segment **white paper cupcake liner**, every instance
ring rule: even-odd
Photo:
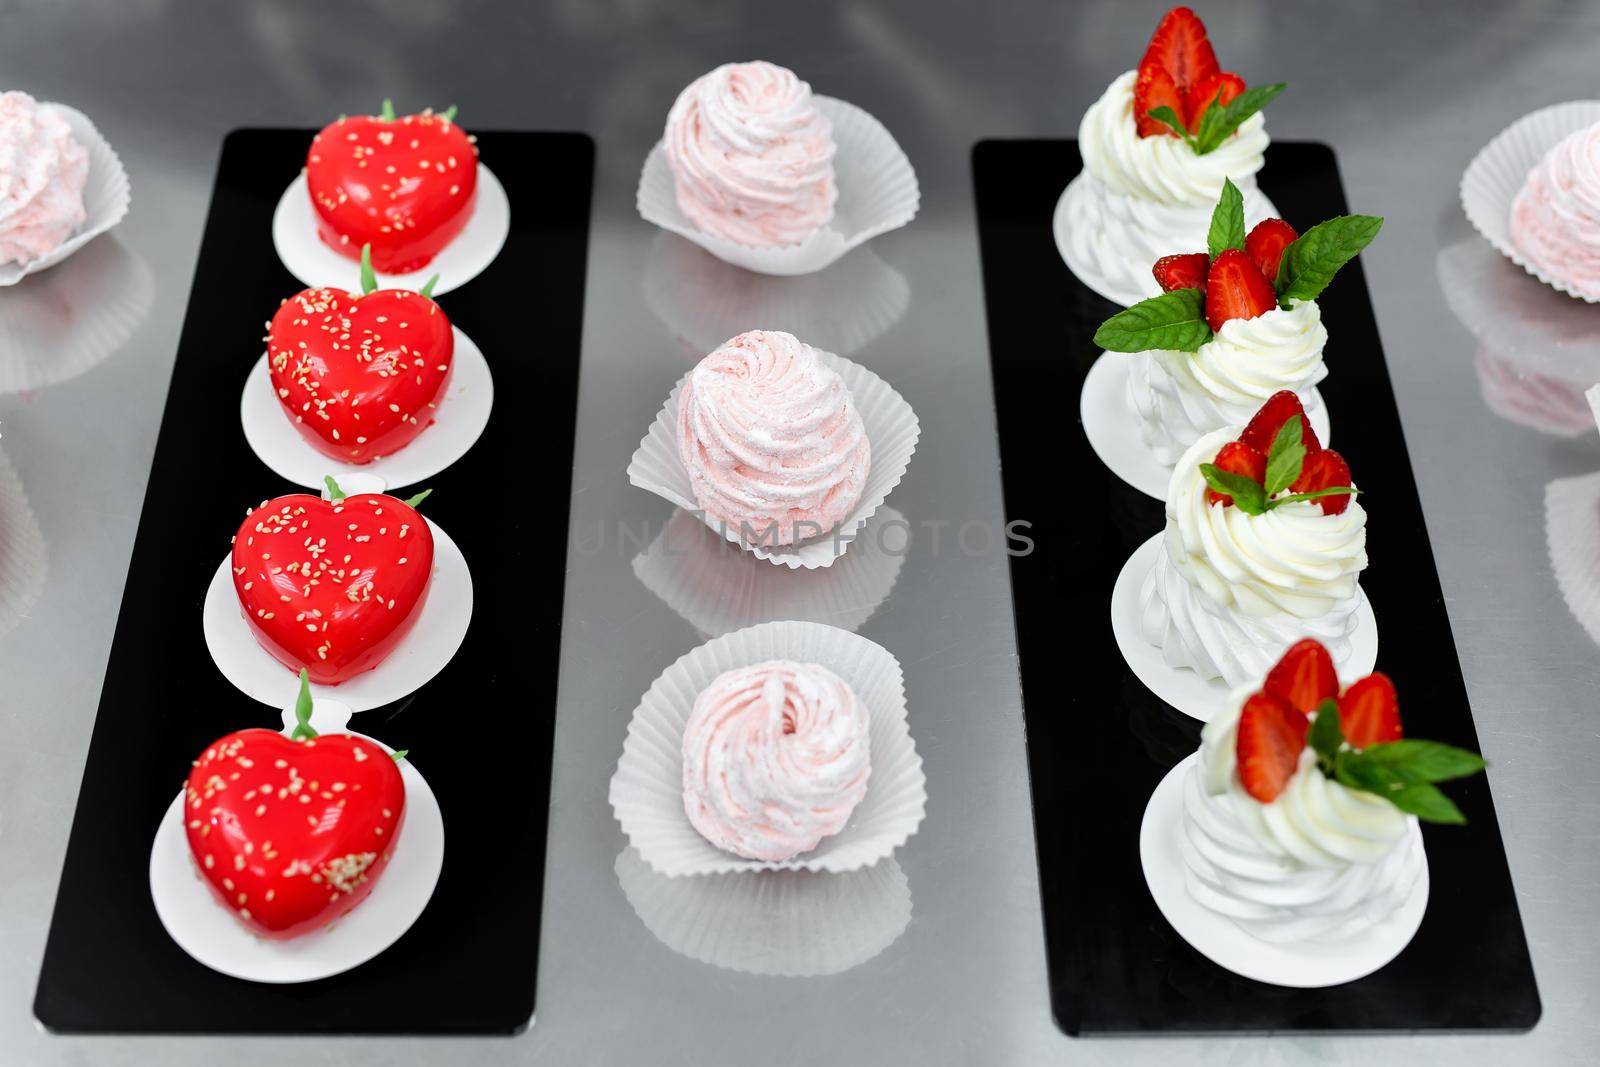
[[[1588,475],[1554,479],[1545,488],[1545,535],[1551,565],[1560,594],[1574,617],[1596,643],[1600,645],[1600,471]]]
[[[1572,132],[1600,122],[1600,101],[1573,101],[1542,108],[1515,121],[1481,149],[1468,166],[1460,182],[1460,198],[1465,214],[1475,228],[1500,252],[1547,285],[1589,303],[1600,301],[1600,297],[1588,296],[1574,289],[1565,279],[1551,275],[1525,257],[1511,239],[1510,214],[1513,201],[1527,179],[1528,173],[1556,143]]]
[[[677,509],[650,545],[633,560],[633,570],[639,581],[706,637],[714,637],[776,618],[823,623],[854,632],[859,629],[885,600],[894,587],[909,544],[909,528],[896,510],[885,505],[858,531],[853,550],[830,567],[807,570],[777,569],[734,546],[712,530],[693,512]]]
[[[0,451],[0,635],[7,633],[28,617],[43,591],[48,571],[47,545],[16,470],[4,453]]]
[[[1514,265],[1485,242],[1470,234],[1443,246],[1436,257],[1437,278],[1454,315],[1480,343],[1475,366],[1485,404],[1501,418],[1550,434],[1570,438],[1595,432],[1595,423],[1583,394],[1600,376],[1600,336],[1593,308],[1549,287]]]
[[[393,274],[377,272],[378,288],[420,289],[434,273],[440,277],[432,292],[436,298],[465,284],[487,268],[498,255],[509,234],[510,206],[503,186],[487,165],[478,163],[477,198],[472,215],[461,231],[427,264],[415,271]],[[340,255],[321,240],[303,171],[285,189],[274,212],[271,237],[283,266],[306,287],[352,288],[360,272],[359,262]]]
[[[649,307],[695,354],[709,352],[758,321],[766,329],[787,331],[824,350],[849,356],[891,328],[905,315],[910,303],[910,287],[903,275],[865,247],[826,270],[800,278],[776,278],[733,267],[672,233],[661,233],[656,236],[644,272],[644,292]]]
[[[73,235],[49,253],[26,264],[0,263],[0,286],[14,285],[25,277],[53,267],[120,222],[127,212],[131,201],[131,190],[126,172],[117,154],[88,118],[76,109],[64,104],[50,103],[42,105],[58,109],[70,126],[74,138],[88,150],[89,169],[83,195],[86,218]]]
[[[790,246],[757,248],[701,232],[677,205],[675,186],[662,143],[658,142],[646,158],[637,191],[637,208],[644,220],[683,236],[727,263],[764,274],[788,276],[818,272],[870,238],[910,223],[920,206],[920,191],[914,170],[898,143],[879,121],[855,105],[823,95],[814,95],[815,106],[831,123],[836,144],[835,171],[838,193],[833,220],[806,241]]]
[[[853,871],[885,859],[915,833],[923,818],[926,802],[926,782],[921,761],[911,737],[901,669],[895,657],[879,645],[841,629],[814,623],[783,621],[755,626],[709,641],[677,660],[656,679],[633,713],[621,758],[610,784],[609,799],[624,833],[649,866],[668,877],[762,870]],[[819,663],[842,677],[869,711],[871,772],[867,792],[840,833],[825,839],[813,850],[782,862],[749,860],[719,849],[694,830],[683,808],[682,735],[696,698],[717,676],[729,670],[775,659]]]
[[[438,881],[444,854],[444,832],[441,809],[430,786],[408,758],[399,763],[406,794],[405,819],[387,865],[370,895],[349,913],[328,926],[288,940],[269,940],[256,936],[216,901],[212,890],[195,866],[184,829],[183,792],[178,793],[159,825],[152,848],[149,873],[151,895],[158,917],[173,940],[196,961],[220,973],[245,980],[271,984],[304,983],[347,971],[376,956],[402,937],[426,908]],[[316,699],[310,723],[322,734],[348,733],[349,708],[336,700]],[[283,710],[284,734],[291,733],[295,720],[292,706]],[[393,748],[363,734],[356,734],[392,753]]]
[[[737,528],[729,528],[700,512],[677,443],[678,400],[688,375],[681,377],[626,468],[630,482],[704,518],[707,526],[761,559],[792,568],[824,568],[837,560],[903,477],[920,437],[920,427],[916,414],[898,392],[870,370],[834,354],[818,350],[820,359],[839,374],[862,418],[871,449],[870,468],[860,502],[834,532],[792,545],[746,545]]]
[[[305,439],[274,392],[266,355],[262,354],[248,375],[241,399],[241,425],[248,444],[263,463],[286,480],[320,491],[328,474],[340,479],[351,474],[373,475],[379,481],[368,491],[382,492],[419,483],[443,471],[467,453],[485,429],[493,406],[493,381],[491,371],[479,347],[458,327],[452,327],[454,342],[453,367],[449,383],[433,412],[434,422],[401,449],[360,466],[336,460],[317,450]]]
[[[31,280],[26,287],[0,288],[0,393],[12,394],[41,389],[80,376],[112,355],[129,339],[145,318],[154,299],[154,279],[145,260],[113,237],[90,244],[68,262]]]
[[[743,872],[672,879],[653,870],[632,847],[619,853],[614,868],[624,895],[647,929],[666,947],[691,959],[742,973],[796,977],[840,974],[877,956],[902,935],[911,920],[912,898],[905,874],[892,856],[860,870],[836,874],[795,871]]]

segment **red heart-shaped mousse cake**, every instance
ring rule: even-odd
[[[428,427],[453,370],[453,331],[446,315],[430,297],[406,290],[381,290],[363,295],[327,288],[308,289],[285,301],[267,327],[268,362],[274,392],[304,438],[322,453],[343,462],[362,464],[395,453]]]
[[[298,742],[268,729],[246,729],[217,740],[195,761],[186,785],[184,810],[186,834],[195,863],[222,903],[256,934],[270,939],[289,939],[338,919],[367,897],[389,859],[405,813],[405,790],[400,770],[385,749],[357,736],[328,734]]]
[[[341,254],[356,260],[363,245],[371,243],[373,266],[382,273],[402,273],[421,269],[464,228],[474,209],[477,187],[477,149],[467,134],[448,117],[429,112],[396,117],[354,116],[341,118],[317,133],[309,149],[305,171],[321,239]]]
[[[361,494],[330,502],[304,493],[273,498],[250,512],[235,536],[231,557],[232,577],[245,618],[262,647],[296,674],[304,667],[314,682],[333,686],[379,665],[415,622],[430,585],[434,554],[433,537],[425,520],[406,503],[388,495]]]

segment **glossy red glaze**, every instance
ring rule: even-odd
[[[336,685],[379,665],[415,622],[431,582],[434,552],[432,534],[424,518],[397,498],[365,493],[332,503],[306,494],[292,494],[266,502],[246,516],[235,537],[231,562],[233,580],[244,616],[262,647],[295,673],[306,667],[313,682]]]
[[[257,935],[272,939],[294,938],[340,918],[367,897],[387,864],[404,819],[405,791],[401,773],[388,753],[368,740],[347,735],[329,735],[297,742],[267,729],[247,729],[217,740],[196,760],[186,785],[184,813],[186,834],[194,861],[221,904]]]
[[[396,452],[433,422],[434,412],[453,372],[453,333],[447,317],[432,299],[407,290],[380,290],[364,296],[333,289],[308,289],[285,301],[269,325],[267,342],[270,374],[275,395],[306,440],[324,454],[344,462],[362,464]]]
[[[304,168],[321,239],[341,254],[357,261],[364,244],[370,244],[373,267],[383,273],[402,273],[423,268],[465,227],[475,205],[477,189],[477,151],[467,134],[452,121],[436,114],[404,115],[388,121],[376,116],[349,116],[332,123],[314,136]]]

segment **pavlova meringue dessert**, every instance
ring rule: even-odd
[[[1188,7],[1178,7],[1165,14],[1136,70],[1121,74],[1086,112],[1078,130],[1083,169],[1064,194],[1056,229],[1067,265],[1085,284],[1118,303],[1131,304],[1157,292],[1147,266],[1172,245],[1200,246],[1224,181],[1230,179],[1244,192],[1245,219],[1251,223],[1277,213],[1255,184],[1269,140],[1261,111],[1284,87],[1283,83],[1249,88],[1239,75],[1221,70],[1201,20]]]
[[[1201,439],[1183,456],[1171,480],[1166,507],[1166,531],[1140,592],[1141,632],[1171,667],[1192,669],[1204,679],[1222,678],[1233,688],[1261,675],[1283,647],[1300,637],[1317,637],[1341,666],[1350,660],[1361,598],[1357,577],[1367,565],[1365,513],[1356,499],[1348,465],[1335,450],[1321,448],[1294,393],[1286,391],[1273,397],[1242,430],[1217,431]]]
[[[832,220],[837,194],[834,170],[835,144],[830,123],[816,108],[810,85],[785,68],[764,61],[725,64],[695,80],[679,95],[668,116],[663,142],[681,211],[700,231],[751,247],[772,247],[800,244]]]
[[[1376,672],[1342,689],[1326,648],[1309,638],[1292,646],[1263,679],[1233,692],[1225,709],[1203,727],[1201,748],[1183,783],[1183,855],[1186,889],[1194,900],[1264,941],[1282,944],[1348,941],[1393,917],[1409,899],[1427,864],[1418,820],[1461,824],[1465,817],[1433,783],[1478,773],[1485,763],[1473,753],[1434,742],[1403,740],[1396,689],[1388,677]]]
[[[1511,206],[1510,238],[1535,271],[1561,281],[1587,299],[1600,300],[1600,123],[1573,132],[1551,148],[1531,170]]]
[[[697,697],[683,734],[683,797],[685,813],[696,830],[716,847],[748,859],[778,863],[815,848],[823,839],[841,831],[866,792],[870,771],[869,712],[843,680],[823,665],[775,660],[723,672]]]
[[[61,109],[18,91],[0,92],[0,265],[9,263],[26,264],[49,254],[69,238],[87,218],[83,197],[89,166],[88,150],[74,138],[69,124]]]
[[[733,338],[705,358],[689,373],[678,400],[678,445],[695,500],[707,516],[751,545],[789,545],[828,533],[848,517],[862,497],[871,460],[871,448],[862,419],[840,375],[814,349],[787,332],[751,331]]]
[[[1206,239],[1208,251],[1162,256],[1149,273],[1163,293],[1140,302],[1107,320],[1095,334],[1095,343],[1108,351],[1131,354],[1127,391],[1128,404],[1138,418],[1140,437],[1160,464],[1171,466],[1204,435],[1245,422],[1265,400],[1284,389],[1296,393],[1305,412],[1316,413],[1323,403],[1315,387],[1328,374],[1323,357],[1328,336],[1316,300],[1338,270],[1375,238],[1383,219],[1359,214],[1324,221],[1301,235],[1282,219],[1270,218],[1245,231],[1243,194],[1226,179]]]

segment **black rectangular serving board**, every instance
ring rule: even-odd
[[[438,798],[447,834],[443,871],[430,904],[411,930],[378,957],[344,974],[303,985],[265,985],[225,977],[192,960],[166,934],[151,903],[147,871],[155,828],[204,745],[235,728],[278,725],[279,712],[238,693],[213,665],[202,635],[204,592],[248,506],[298,488],[282,481],[254,456],[240,429],[240,394],[262,347],[263,324],[300,285],[279,262],[270,234],[274,207],[303,161],[313,130],[236,130],[225,141],[117,625],[36,994],[35,1015],[50,1031],[112,1033],[510,1034],[525,1028],[534,1010],[563,590],[565,548],[594,153],[589,137],[565,133],[487,132],[477,134],[481,156],[505,186],[511,205],[510,238],[485,272],[438,299],[448,315],[482,349],[495,377],[496,409],[482,437],[461,460],[426,483],[434,490],[423,510],[459,544],[475,578],[475,612],[463,645],[445,669],[410,698],[357,714],[351,726],[409,752]],[[538,479],[537,492],[525,494],[506,481],[508,468]]]
[[[1540,1002],[1487,780],[1482,776],[1447,786],[1470,821],[1465,828],[1424,826],[1432,890],[1424,922],[1410,946],[1390,964],[1362,980],[1323,990],[1290,990],[1235,976],[1191,948],[1161,916],[1144,882],[1137,842],[1147,799],[1169,769],[1198,747],[1200,725],[1155,698],[1123,663],[1108,623],[1112,585],[1130,553],[1164,526],[1163,504],[1124,484],[1096,459],[1077,415],[1080,385],[1099,352],[1091,340],[1097,325],[1119,309],[1074,278],[1055,248],[1050,222],[1058,196],[1082,166],[1075,140],[982,141],[972,152],[1007,518],[1031,522],[1036,551],[1011,561],[1052,1008],[1058,1025],[1069,1034],[1526,1030],[1540,1018]],[[1329,332],[1330,376],[1318,387],[1331,409],[1337,441],[1366,494],[1370,564],[1361,581],[1379,617],[1379,663],[1399,684],[1408,734],[1477,749],[1476,734],[1360,261],[1346,267],[1318,301]],[[1273,143],[1259,185],[1298,231],[1348,210],[1332,149],[1315,143]]]

